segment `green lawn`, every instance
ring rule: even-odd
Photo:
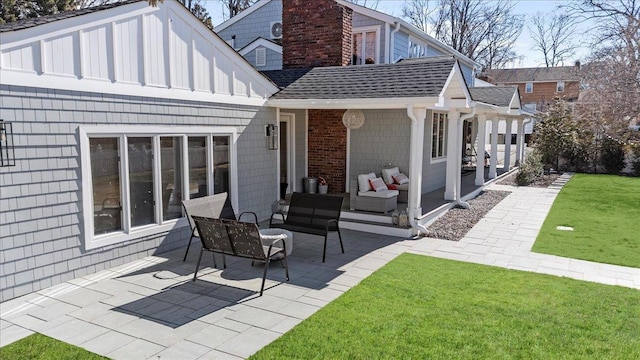
[[[533,247],[534,252],[544,253],[585,260],[640,268],[640,178],[635,178],[606,175],[596,175],[576,174],[563,188],[558,195],[548,215]],[[575,231],[561,231],[556,229],[557,225],[573,227]]]
[[[405,359],[487,359],[500,358],[549,359],[640,359],[640,290],[604,285],[545,275],[407,254],[403,254],[271,344],[254,355],[251,359],[295,358],[300,359],[377,359],[382,358]]]
[[[65,343],[41,334],[36,333],[1,348],[0,349],[0,359],[5,360],[84,360],[97,360],[108,359],[79,347]]]

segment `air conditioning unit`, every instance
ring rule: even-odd
[[[272,21],[270,25],[270,31],[271,39],[281,39],[282,37],[282,22],[278,21]]]

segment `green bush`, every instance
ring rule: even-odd
[[[603,140],[602,144],[600,162],[603,166],[608,174],[618,174],[624,169],[625,165],[625,153],[624,148],[622,143],[612,138],[607,137]]]
[[[633,149],[632,147],[633,160],[631,162],[632,173],[631,174],[636,177],[640,177],[640,145],[636,145]]]
[[[516,175],[516,183],[520,186],[526,186],[532,183],[537,179],[542,176],[544,170],[543,166],[542,157],[538,151],[534,150],[527,156],[522,164],[519,168],[518,172]]]

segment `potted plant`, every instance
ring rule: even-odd
[[[325,178],[321,177],[318,178],[319,183],[318,190],[319,194],[327,194],[328,190],[328,184]]]

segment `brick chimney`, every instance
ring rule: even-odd
[[[326,66],[344,66],[349,64],[351,59],[352,25],[352,10],[337,3],[333,0],[283,0],[283,37],[282,41],[283,49],[283,68],[300,68]]]

